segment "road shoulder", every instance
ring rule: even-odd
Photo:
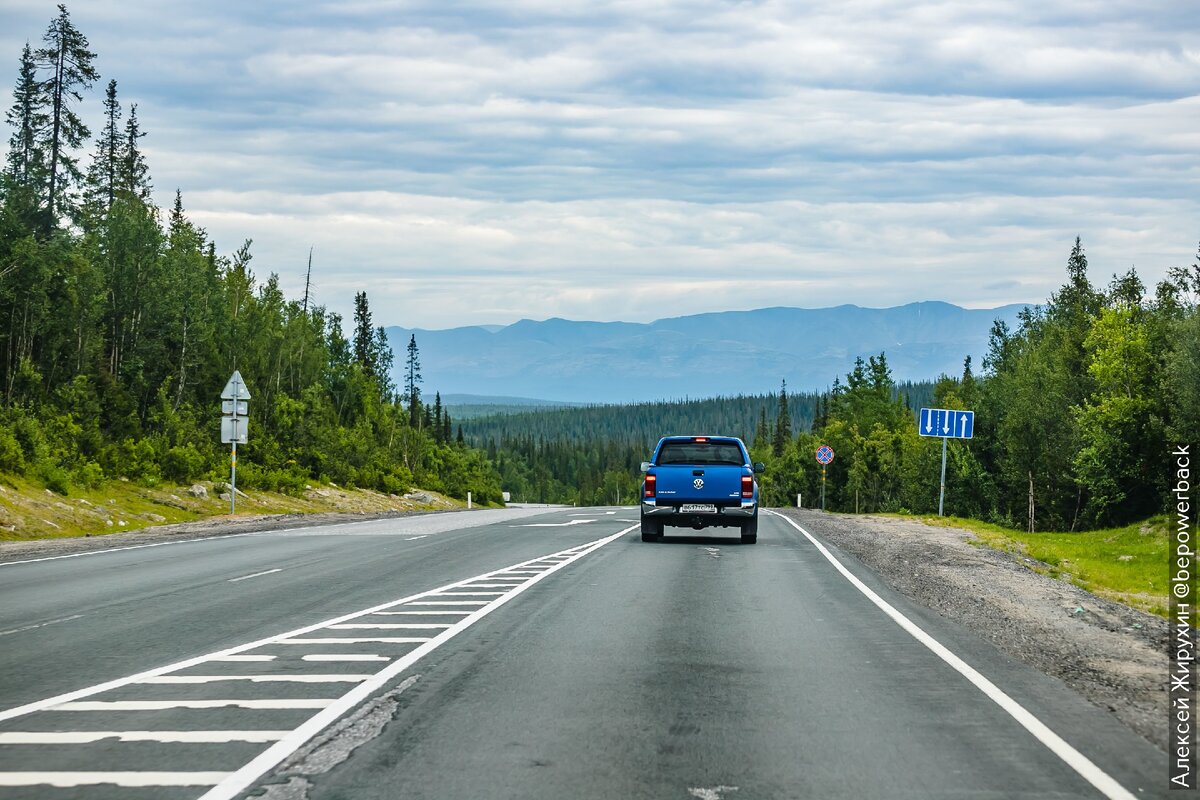
[[[780,509],[812,533],[853,556],[880,575],[890,587],[944,617],[972,630],[1008,655],[1062,681],[1092,703],[1113,713],[1120,721],[1159,748],[1166,749],[1166,693],[1168,624],[1165,620],[1098,597],[1075,586],[1034,572],[1013,555],[972,544],[975,536],[966,530],[931,526],[916,521],[874,516],[851,517],[797,509]]]

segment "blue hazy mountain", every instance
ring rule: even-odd
[[[500,396],[581,403],[611,403],[777,391],[782,378],[795,391],[824,390],[851,368],[855,358],[885,352],[896,380],[919,380],[961,374],[964,357],[971,355],[978,371],[994,319],[1002,319],[1012,327],[1023,304],[989,309],[968,309],[932,300],[879,310],[849,305],[818,309],[780,307],[673,317],[645,323],[571,321],[563,319],[523,320],[507,326],[476,326],[434,330],[388,327],[387,332],[397,360],[393,378],[402,387],[404,354],[411,334],[415,334],[420,353],[424,394]]]

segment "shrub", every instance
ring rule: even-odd
[[[98,488],[105,481],[105,475],[103,470],[98,463],[88,461],[77,469],[74,476],[76,481],[83,486],[92,489]]]
[[[205,460],[203,455],[191,442],[184,445],[172,447],[164,454],[161,465],[162,473],[165,478],[176,483],[187,483],[204,473]]]

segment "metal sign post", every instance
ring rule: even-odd
[[[821,503],[821,510],[825,511],[825,497],[826,471],[827,465],[834,460],[835,454],[832,448],[827,445],[821,445],[816,452],[816,459],[822,466]]]
[[[969,439],[973,438],[973,426],[974,412],[963,410],[937,409],[922,408],[918,424],[918,432],[921,437],[942,437],[942,456],[939,495],[939,516],[943,516],[944,508],[945,479],[947,455],[947,442],[949,438],[958,438]]]
[[[248,440],[248,401],[251,396],[239,371],[234,371],[221,394],[222,406],[221,433],[221,442],[231,444],[231,470],[230,491],[231,515],[236,512],[236,479],[237,447],[239,443],[245,444]]]

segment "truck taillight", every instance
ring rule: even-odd
[[[656,476],[652,475],[647,475],[645,479],[644,492],[644,496],[648,498],[656,497]]]
[[[741,476],[741,493],[743,498],[753,498],[753,476]]]

